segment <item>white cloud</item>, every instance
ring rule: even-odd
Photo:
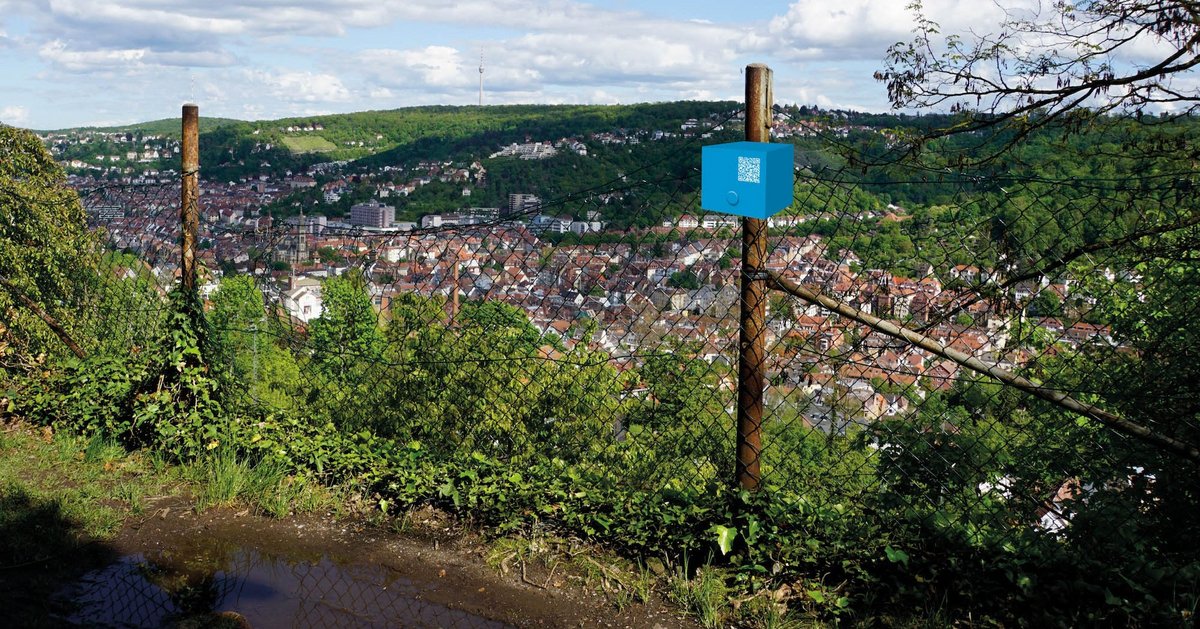
[[[50,10],[55,16],[68,22],[89,23],[117,23],[127,27],[148,26],[167,31],[202,33],[212,35],[226,35],[244,32],[247,25],[245,21],[236,19],[204,17],[185,10],[170,10],[163,8],[161,2],[96,2],[92,0],[50,0],[48,4]]]
[[[512,102],[518,94],[534,96],[539,101],[553,97],[579,103],[589,99],[583,89],[646,88],[660,92],[682,83],[694,89],[707,90],[715,84],[730,85],[737,83],[739,29],[686,22],[645,24],[635,20],[617,29],[594,24],[577,24],[572,29],[529,32],[504,41],[488,43],[485,49],[485,88],[488,102]],[[436,45],[422,48],[366,50],[354,56],[353,61],[340,66],[346,74],[363,73],[374,90],[387,89],[395,93],[436,90],[463,100],[478,84],[476,51]],[[618,96],[608,92],[606,100],[615,100]]]
[[[194,93],[212,111],[217,107],[230,116],[273,117],[320,109],[347,111],[372,107],[476,102],[479,46],[486,50],[485,102],[628,102],[690,98],[741,98],[740,68],[749,61],[772,61],[779,78],[803,76],[791,91],[776,90],[778,100],[791,102],[799,95],[825,98],[825,85],[810,79],[808,63],[834,63],[837,58],[880,58],[886,45],[865,44],[854,36],[856,27],[884,42],[897,30],[900,0],[838,0],[835,12],[825,0],[799,0],[773,21],[722,24],[612,9],[633,3],[593,4],[579,0],[223,0],[186,3],[169,0],[42,0],[20,3],[23,46],[31,61],[42,66],[45,83],[69,81],[77,86],[76,108],[101,90],[108,101],[152,110],[148,95],[169,84],[173,95]],[[174,66],[194,67],[221,89],[191,88]],[[864,93],[883,91],[870,80],[857,82],[856,101],[884,100]],[[413,32],[411,24],[450,24],[456,29],[431,28],[429,38]],[[371,40],[370,49],[355,50],[352,36]],[[379,37],[393,27],[403,34],[394,39]],[[937,5],[968,5],[951,0],[926,0]],[[379,41],[404,41],[392,48],[380,48]],[[37,118],[48,117],[47,108],[36,107]],[[804,60],[803,71],[787,64]],[[871,7],[881,7],[882,15],[873,17]]]
[[[12,126],[22,127],[29,123],[29,113],[28,109],[22,106],[0,106],[0,122]]]
[[[887,47],[895,42],[911,40],[915,24],[914,15],[905,2],[898,0],[798,0],[790,5],[786,13],[771,20],[767,28],[771,36],[763,43],[768,46],[781,46],[793,56],[806,58],[836,55],[842,58],[852,55],[858,58],[881,59]],[[1038,0],[1007,0],[1007,9],[997,3],[974,0],[925,0],[923,13],[938,23],[944,33],[963,33],[972,28],[987,30],[997,26],[1004,17],[1006,10],[1023,10],[1036,4]]]
[[[351,100],[351,94],[338,77],[331,74],[297,71],[268,72],[262,71],[247,71],[245,77],[266,87],[270,94],[278,100],[290,103],[341,103]]]
[[[226,66],[234,64],[234,58],[231,54],[220,51],[183,52],[171,51],[157,51],[147,48],[102,49],[92,50],[74,50],[60,40],[53,40],[42,45],[38,51],[40,57],[67,71],[76,72],[89,72],[105,70],[118,70],[131,71],[143,69],[149,66],[179,66],[196,67]]]
[[[366,50],[359,54],[358,58],[368,70],[369,74],[378,81],[386,85],[399,83],[410,84],[412,80],[420,80],[425,86],[440,87],[462,87],[470,85],[473,79],[469,78],[468,72],[477,73],[477,66],[467,67],[459,50],[445,46],[432,45],[421,49],[398,50],[380,49]]]
[[[140,65],[147,52],[145,49],[132,49],[80,52],[68,49],[67,44],[59,39],[45,43],[39,50],[39,54],[42,58],[70,71],[79,72],[85,72],[115,65],[130,66]]]

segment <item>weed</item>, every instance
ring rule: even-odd
[[[633,578],[629,583],[629,588],[632,592],[636,601],[645,604],[650,602],[653,594],[656,578],[653,572],[643,563],[639,562],[637,566],[637,571]]]
[[[264,512],[272,517],[281,518],[293,513],[300,513],[316,511],[330,502],[330,493],[306,476],[289,474],[287,466],[280,463],[260,462],[250,470],[250,499]]]
[[[706,567],[697,571],[695,579],[688,580],[686,568],[677,572],[671,583],[670,596],[678,605],[696,616],[703,626],[713,628],[724,626],[725,619],[729,611],[730,592],[724,573],[711,567]]]
[[[287,476],[287,469],[281,464],[262,461],[246,469],[247,477],[244,493],[246,498],[253,503],[261,510],[276,518],[286,517],[291,511],[292,496],[289,490],[291,485],[285,483]]]
[[[527,561],[534,556],[534,545],[532,540],[522,537],[504,537],[493,542],[484,559],[488,566],[507,574],[513,564],[519,564]]]
[[[117,499],[127,503],[132,514],[138,515],[144,512],[144,487],[135,481],[123,481],[114,486],[113,491],[113,496]]]
[[[246,463],[238,458],[235,452],[229,449],[220,449],[193,465],[190,476],[199,486],[196,509],[201,511],[214,506],[230,506],[241,498],[251,486],[251,469]]]
[[[157,475],[164,474],[173,469],[168,461],[162,453],[158,451],[150,451],[145,454],[145,458],[152,472]]]
[[[333,493],[319,485],[308,476],[291,474],[285,464],[271,461],[249,462],[228,449],[220,449],[187,468],[184,474],[186,479],[198,485],[196,509],[202,510],[216,506],[229,506],[240,502],[251,504],[263,513],[276,518],[282,518],[294,513],[311,512],[329,506],[335,502]]]
[[[103,465],[109,463],[119,460],[125,457],[127,453],[121,445],[115,441],[97,434],[89,440],[84,450],[84,459],[85,463],[99,464]]]
[[[741,625],[757,629],[798,629],[803,626],[810,626],[797,619],[789,617],[787,604],[782,592],[766,590],[742,602],[737,608],[737,615]]]

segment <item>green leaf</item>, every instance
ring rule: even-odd
[[[755,543],[761,530],[761,526],[757,517],[752,516],[748,517],[745,535],[746,542],[751,545]]]
[[[728,554],[732,549],[732,545],[737,535],[737,530],[733,528],[721,525],[714,525],[709,532],[716,534],[716,541],[723,555]]]
[[[909,558],[908,554],[904,550],[895,549],[889,545],[890,546],[885,547],[885,552],[888,560],[894,563],[900,563],[906,567],[908,566]]]

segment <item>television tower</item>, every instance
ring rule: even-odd
[[[479,78],[479,106],[483,106],[483,76],[484,72],[483,59],[483,53],[482,48],[480,53]]]

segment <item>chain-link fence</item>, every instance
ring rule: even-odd
[[[217,352],[211,364],[244,385],[253,400],[328,421],[346,431],[368,430],[404,442],[417,441],[447,457],[477,453],[513,464],[559,459],[588,472],[593,482],[645,488],[676,481],[699,485],[722,482],[731,462],[732,423],[738,278],[733,234],[738,224],[726,217],[672,218],[677,207],[697,217],[699,140],[693,140],[659,163],[647,164],[602,185],[543,200],[515,194],[508,207],[474,209],[427,218],[407,231],[366,229],[303,214],[234,236],[238,250],[256,252],[231,266],[255,281],[241,293],[218,290],[209,316]],[[602,229],[615,216],[632,208],[657,218],[652,226]],[[714,126],[736,120],[736,111]],[[380,211],[378,201],[362,211]]]
[[[1037,586],[1016,565],[1048,566],[1046,574],[1104,573],[1087,592],[1112,605],[1162,595],[1164,584],[1179,584],[1177,604],[1196,590],[1187,538],[1196,530],[1194,460],[1198,441],[1195,312],[1200,303],[1195,264],[1194,165],[1184,152],[1165,150],[1157,128],[1117,119],[1093,136],[1057,136],[1047,130],[1008,144],[1004,130],[914,150],[895,129],[776,110],[775,139],[797,144],[796,203],[768,222],[765,414],[760,458],[764,495],[787,511],[828,513],[876,536],[891,561],[932,582],[987,573],[1027,594]],[[413,444],[440,461],[480,456],[516,471],[557,464],[578,490],[702,494],[733,485],[741,266],[740,222],[699,208],[699,147],[737,133],[743,111],[713,121],[714,136],[680,141],[666,157],[600,185],[543,199],[513,194],[508,205],[427,216],[406,228],[388,227],[386,202],[356,205],[353,226],[327,217],[247,215],[244,208],[283,196],[280,189],[246,193],[208,182],[201,197],[210,369],[229,383],[231,404],[299,417],[312,425]],[[111,186],[75,182],[109,242],[105,268],[128,289],[95,307],[96,337],[138,352],[138,338],[155,329],[178,255],[177,182]],[[778,561],[763,571],[805,575],[805,568]],[[753,546],[759,520],[739,532]],[[815,545],[828,542],[821,531],[807,531]],[[838,578],[857,578],[843,563]]]

